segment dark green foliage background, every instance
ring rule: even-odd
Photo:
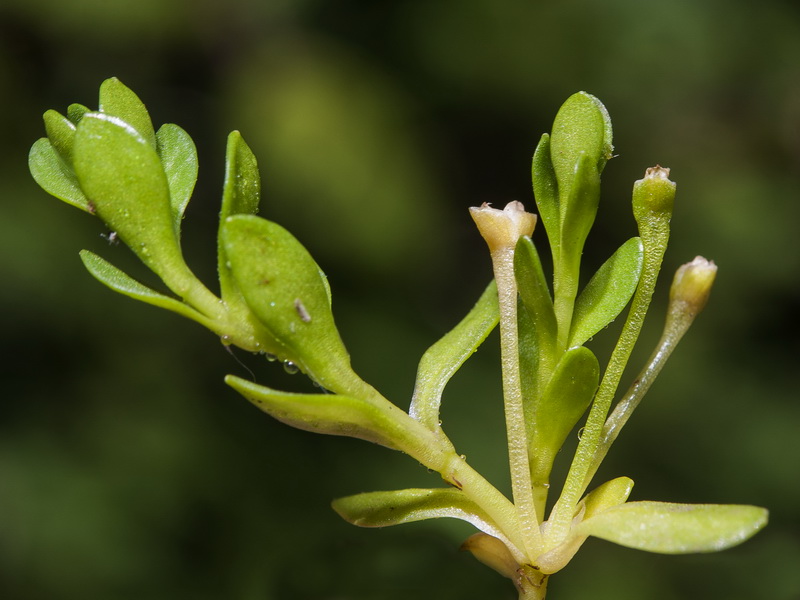
[[[510,584],[456,549],[470,529],[457,523],[433,522],[371,532],[346,525],[327,507],[331,497],[376,489],[438,485],[437,478],[403,456],[353,440],[318,437],[289,429],[261,414],[221,383],[225,373],[250,376],[243,366],[197,325],[113,294],[85,274],[76,252],[87,247],[152,282],[124,247],[107,245],[99,222],[45,195],[27,175],[26,156],[31,143],[43,134],[40,113],[75,101],[94,106],[101,80],[116,75],[143,97],[157,123],[177,122],[197,140],[201,163],[199,186],[185,222],[186,254],[195,270],[213,285],[215,219],[222,181],[225,134],[239,128],[260,159],[265,191],[262,214],[290,228],[310,249],[331,277],[337,319],[358,371],[406,408],[418,355],[466,311],[490,277],[489,260],[465,210],[471,205],[517,199],[532,206],[528,165],[536,143],[566,96],[582,88],[602,98],[613,117],[617,157],[607,165],[599,221],[587,244],[586,264],[595,268],[635,230],[629,207],[631,183],[656,162],[670,167],[679,187],[666,275],[699,253],[716,260],[721,269],[711,302],[612,452],[600,476],[628,475],[637,482],[634,499],[761,504],[772,509],[771,526],[745,545],[718,555],[675,557],[646,555],[592,540],[551,586],[552,599],[800,599],[800,407],[796,327],[800,286],[800,8],[792,1],[419,0],[386,2],[302,0],[3,0],[0,7],[0,333],[3,344],[0,402],[0,597],[11,600],[133,599],[354,600],[514,598]],[[507,486],[494,336],[454,380],[445,399],[444,425],[471,462],[501,486]],[[304,388],[302,378],[238,353],[260,383]],[[644,359],[659,330],[667,287],[662,287],[636,362]],[[608,347],[599,335],[595,347],[602,358]]]

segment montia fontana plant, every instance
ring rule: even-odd
[[[193,319],[230,344],[302,372],[317,386],[312,393],[289,393],[229,375],[225,381],[261,410],[284,423],[311,432],[355,437],[402,452],[442,477],[444,486],[363,493],[335,500],[332,507],[343,519],[362,527],[381,527],[446,516],[470,522],[478,531],[462,544],[477,558],[511,580],[523,600],[545,598],[549,577],[563,569],[590,535],[643,551],[671,554],[718,551],[746,540],[766,524],[767,510],[754,506],[628,501],[634,482],[623,475],[589,489],[598,467],[685,332],[705,306],[718,267],[700,256],[678,268],[673,280],[663,333],[648,361],[626,391],[617,391],[649,306],[668,241],[675,189],[667,168],[652,166],[633,187],[632,207],[639,234],[625,241],[581,287],[580,270],[584,244],[598,211],[601,173],[612,154],[612,129],[608,113],[599,100],[583,91],[568,98],[556,115],[551,134],[543,134],[533,156],[532,177],[538,217],[515,200],[501,209],[484,204],[469,211],[489,249],[495,276],[468,314],[421,356],[408,411],[401,409],[354,372],[331,311],[331,289],[324,273],[300,242],[281,226],[257,215],[261,191],[256,159],[238,131],[229,134],[217,244],[218,291],[212,291],[193,274],[181,251],[181,222],[198,173],[196,149],[189,135],[174,123],[155,129],[142,101],[116,78],[102,83],[97,111],[75,103],[63,115],[51,109],[43,115],[47,136],[34,143],[28,161],[35,181],[48,193],[100,219],[168,288],[166,294],[143,284],[87,249],[79,254],[89,273],[112,290]],[[439,416],[444,386],[499,324],[502,383],[512,495],[509,499],[468,463],[449,440]],[[579,441],[558,497],[551,501],[551,471],[557,454],[573,429],[580,427]],[[628,308],[621,331],[603,369],[587,343]],[[547,234],[553,274],[547,279],[531,235],[539,219]]]

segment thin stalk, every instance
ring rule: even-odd
[[[528,452],[528,443],[520,373],[517,311],[518,293],[514,265],[515,249],[521,237],[532,235],[537,216],[526,212],[523,205],[518,202],[511,202],[502,210],[492,208],[487,204],[469,209],[471,215],[489,248],[498,292],[499,316],[504,404],[507,432],[510,469],[514,503],[519,513],[520,528],[525,551],[529,557],[538,556],[541,546],[541,533],[534,503]]]
[[[228,315],[225,307],[221,300],[206,287],[194,274],[185,263],[170,270],[159,273],[165,285],[186,303],[209,318],[219,321],[225,321]]]
[[[520,526],[520,516],[514,504],[503,494],[467,463],[465,459],[456,452],[452,443],[442,430],[433,431],[398,408],[371,386],[362,380],[354,381],[348,393],[354,397],[362,398],[391,411],[405,433],[395,441],[400,442],[397,447],[426,467],[441,474],[443,480],[460,490],[468,498],[480,507],[518,550],[515,554],[526,553],[526,549]]]
[[[644,178],[634,183],[633,198],[633,210],[643,245],[643,271],[619,339],[613,351],[592,405],[560,497],[552,510],[548,532],[548,546],[557,544],[567,535],[577,504],[590,482],[589,473],[593,465],[596,450],[600,444],[606,418],[624,370],[642,327],[654,290],[668,242],[675,189],[675,184],[668,179],[669,169],[657,166],[647,170]]]
[[[512,551],[517,560],[527,558],[524,556],[516,556],[520,553],[527,553],[524,539],[521,534],[520,516],[515,506],[489,482],[460,457],[456,455],[453,461],[450,473],[460,483],[460,488],[464,495],[477,504],[493,521],[515,547]]]
[[[591,467],[596,449],[600,441],[605,420],[623,372],[642,327],[644,319],[651,300],[662,258],[664,252],[645,252],[645,262],[642,278],[633,299],[632,304],[621,334],[612,354],[594,400],[569,471],[561,496],[554,506],[550,520],[553,540],[560,540],[567,532],[573,516],[574,509],[588,485],[586,479]]]
[[[517,318],[517,289],[513,263],[514,246],[507,248],[501,248],[491,253],[495,278],[497,282],[500,318],[501,358],[503,381],[503,391],[513,498],[519,511],[525,547],[530,556],[535,556],[536,550],[540,547],[541,539],[532,490],[532,484],[528,454],[528,444],[524,413],[520,378]]]
[[[645,368],[638,375],[626,393],[619,401],[603,426],[601,439],[594,456],[592,464],[586,476],[584,487],[586,488],[620,432],[651,386],[680,340],[688,329],[692,321],[688,321],[678,330],[665,331],[659,341]]]
[[[596,452],[585,482],[586,487],[622,429],[660,372],[670,355],[706,304],[717,270],[715,263],[698,256],[692,262],[682,265],[676,272],[670,292],[670,300],[667,317],[662,335],[654,351],[643,370],[635,380],[624,397],[620,400],[603,427],[602,438]]]

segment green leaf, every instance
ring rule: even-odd
[[[227,142],[225,174],[220,219],[220,231],[227,217],[238,214],[256,214],[259,209],[261,191],[260,176],[256,158],[238,131],[234,131],[229,134]],[[218,268],[222,298],[227,302],[236,301],[238,294],[234,284],[220,233],[218,248]]]
[[[559,362],[552,377],[534,410],[534,422],[528,424],[531,429],[529,452],[532,472],[540,479],[546,480],[556,455],[570,432],[588,407],[598,386],[599,376],[599,365],[595,356],[588,348],[578,347],[567,351]]]
[[[594,222],[599,204],[600,192],[600,176],[593,163],[593,158],[586,153],[577,160],[569,195],[565,200],[562,196],[561,208],[562,214],[562,224],[560,252],[570,260],[579,261],[583,250],[584,243]]]
[[[406,413],[375,392],[358,397],[341,394],[327,394],[291,393],[274,390],[240,378],[228,375],[225,381],[260,409],[280,421],[301,430],[324,434],[358,438],[404,452],[430,468],[443,473],[455,455],[451,444],[440,440]]]
[[[526,309],[534,327],[536,340],[540,355],[544,362],[544,370],[548,376],[554,365],[547,359],[552,356],[555,348],[557,332],[557,326],[553,303],[538,253],[530,237],[522,237],[517,244],[514,257],[514,263],[515,275],[521,300]]]
[[[738,544],[751,537],[766,525],[769,512],[763,508],[746,505],[697,505],[644,501],[623,504],[606,510],[580,523],[576,528],[576,534],[595,536],[628,547],[658,553],[676,554],[719,551]]]
[[[182,258],[173,224],[169,184],[160,159],[154,148],[126,123],[115,117],[100,113],[88,113],[83,118],[77,128],[74,146],[74,166],[80,185],[98,216],[155,272],[167,281],[170,276],[187,270]]]
[[[333,509],[344,519],[350,523],[362,527],[385,527],[423,520],[441,518],[453,518],[468,522],[498,542],[506,549],[506,555],[511,548],[520,559],[525,555],[515,548],[487,514],[476,504],[465,496],[460,490],[447,488],[435,489],[409,489],[390,491],[368,492],[338,499],[332,502]]]
[[[157,151],[167,178],[173,222],[176,234],[180,238],[181,223],[187,206],[191,198],[198,175],[198,162],[195,144],[189,135],[179,126],[172,124],[164,124],[156,133]]]
[[[629,302],[638,284],[643,264],[643,246],[640,238],[634,237],[625,242],[598,270],[581,293],[576,302],[569,342],[570,347],[580,346],[615,319]]]
[[[91,251],[84,250],[79,253],[84,265],[91,275],[111,289],[121,294],[148,304],[169,310],[198,322],[211,330],[215,330],[215,322],[200,313],[179,300],[160,293],[144,285]]]
[[[544,133],[534,153],[532,163],[532,180],[534,194],[540,217],[546,230],[555,260],[560,243],[561,234],[558,184],[551,159],[550,136]]]
[[[238,131],[233,131],[228,135],[226,154],[226,164],[221,216],[223,220],[229,216],[237,214],[254,214],[258,213],[261,196],[261,181],[256,158]]]
[[[565,211],[564,200],[570,197],[576,174],[576,167],[583,156],[588,158],[593,171],[599,174],[612,154],[612,133],[610,117],[602,103],[595,97],[585,92],[579,92],[569,97],[561,107],[554,121],[550,143],[551,149],[550,154],[557,182],[561,205],[560,209],[563,223]]]
[[[465,496],[460,490],[447,488],[435,489],[409,489],[363,493],[338,499],[332,503],[333,509],[344,519],[350,523],[362,527],[385,527],[423,520],[447,517],[459,519],[470,523],[480,530],[496,538],[505,538],[487,514],[476,504]]]
[[[150,116],[145,106],[136,94],[116,78],[109,78],[102,83],[100,87],[99,110],[110,116],[117,117],[138,132],[142,139],[155,149],[156,145],[156,137]]]
[[[234,280],[249,307],[263,325],[288,350],[284,358],[293,362],[326,389],[341,392],[349,391],[352,384],[359,388],[363,383],[352,371],[348,354],[336,328],[331,310],[325,276],[305,248],[284,228],[274,223],[252,215],[234,215],[226,218],[222,225],[221,238]]]
[[[626,502],[633,488],[634,484],[633,480],[627,477],[619,477],[602,484],[586,495],[578,505],[578,511],[583,510],[582,520],[586,520],[599,513],[609,508],[620,505]]]
[[[72,165],[72,153],[76,127],[70,120],[54,110],[48,110],[43,117],[48,138],[58,154],[70,170]]]
[[[426,351],[419,364],[414,392],[409,414],[430,429],[435,431],[439,429],[439,412],[443,390],[450,379],[464,363],[477,349],[497,324],[499,319],[497,289],[494,280],[488,286],[472,309],[459,324]]]
[[[225,381],[260,409],[280,421],[296,428],[317,433],[358,438],[404,452],[429,468],[440,472],[445,481],[449,481],[446,470],[456,455],[450,443],[437,438],[433,433],[365,384],[359,392],[363,395],[290,393],[274,390],[240,378],[228,375]]]
[[[37,184],[49,194],[69,204],[92,214],[93,209],[80,187],[76,175],[63,161],[50,141],[46,138],[40,138],[33,145],[30,151],[28,163],[30,171]]]
[[[396,450],[402,450],[395,440],[404,437],[405,433],[394,415],[384,406],[371,400],[336,394],[312,394],[284,392],[268,388],[234,376],[229,375],[225,379],[226,383],[240,393],[261,410],[282,422],[298,429],[322,434],[352,437],[369,441]],[[395,408],[395,412],[402,412]]]
[[[73,124],[77,125],[86,113],[91,112],[89,108],[83,105],[76,103],[72,103],[74,104],[69,105],[67,111],[67,117]]]

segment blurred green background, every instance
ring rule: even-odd
[[[531,206],[529,163],[535,145],[567,95],[584,89],[602,98],[613,118],[617,156],[606,168],[600,217],[587,245],[586,264],[593,268],[635,230],[629,207],[631,183],[655,163],[670,167],[679,190],[663,284],[635,362],[641,364],[660,330],[669,273],[699,253],[715,260],[721,268],[712,300],[605,463],[600,477],[631,476],[635,499],[760,504],[772,510],[769,528],[741,547],[720,554],[680,557],[649,556],[592,539],[551,585],[552,598],[800,600],[800,396],[797,381],[797,321],[800,293],[800,6],[792,0],[638,0],[423,0],[372,2],[365,0],[3,0],[0,5],[0,325],[3,350],[0,401],[0,597],[11,600],[123,599],[340,600],[516,598],[510,583],[456,549],[471,528],[455,522],[430,522],[377,531],[349,527],[327,507],[331,498],[360,491],[438,485],[437,478],[406,457],[365,443],[296,432],[261,414],[222,383],[224,373],[249,374],[275,387],[304,388],[306,382],[242,354],[233,357],[197,325],[113,294],[84,273],[76,252],[87,247],[152,282],[124,248],[104,242],[102,224],[44,194],[27,175],[27,149],[43,132],[41,113],[76,101],[94,107],[100,81],[115,75],[141,95],[157,124],[176,121],[194,137],[200,153],[200,180],[184,226],[189,264],[213,285],[213,241],[227,131],[239,128],[259,158],[265,188],[262,214],[287,226],[308,246],[331,278],[338,322],[360,373],[406,409],[418,356],[465,313],[490,277],[490,262],[466,212],[468,205],[517,199]],[[494,336],[454,379],[445,398],[444,426],[474,466],[508,489]]]

